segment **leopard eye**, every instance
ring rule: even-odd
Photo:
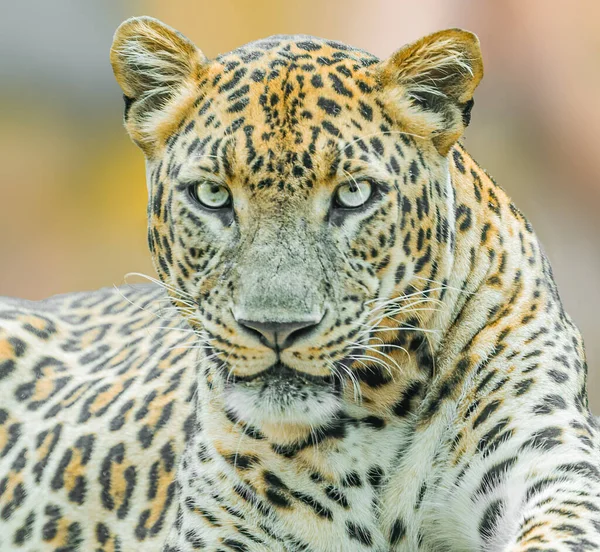
[[[341,207],[350,209],[359,207],[365,204],[372,194],[372,184],[364,179],[360,181],[354,181],[340,185],[335,192],[335,199],[337,204]]]
[[[231,203],[231,193],[228,188],[220,184],[212,182],[201,182],[190,186],[190,192],[193,198],[203,206],[210,209],[220,209],[229,206]]]

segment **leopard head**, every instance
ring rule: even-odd
[[[170,296],[218,363],[209,376],[224,395],[226,406],[253,424],[273,420],[318,424],[360,395],[373,405],[383,402],[370,393],[403,372],[403,360],[390,343],[397,338],[397,330],[431,326],[434,315],[423,309],[399,308],[398,297],[419,299],[419,293],[444,277],[453,238],[450,186],[447,157],[469,121],[473,93],[483,74],[477,37],[457,28],[435,33],[401,49],[384,61],[344,44],[307,36],[273,36],[208,60],[189,39],[155,19],[144,17],[126,20],[117,30],[111,53],[112,67],[125,96],[125,126],[146,157],[148,192],[148,239],[155,267]]]

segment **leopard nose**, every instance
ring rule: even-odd
[[[281,350],[289,347],[299,339],[312,331],[321,321],[324,316],[318,316],[310,319],[286,322],[259,321],[244,319],[235,319],[238,323],[257,335],[263,344],[275,350]]]

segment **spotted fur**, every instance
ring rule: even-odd
[[[477,38],[462,30],[441,31],[405,47],[384,61],[343,44],[307,36],[273,36],[209,60],[183,36],[152,18],[134,18],[118,29],[110,56],[125,97],[127,130],[146,155],[148,182],[148,242],[161,283],[63,296],[36,303],[4,299],[0,313],[0,550],[81,551],[263,551],[300,552],[583,551],[600,549],[600,438],[587,404],[585,355],[581,335],[563,309],[548,262],[529,223],[501,190],[457,142],[469,121],[475,89],[483,74]],[[229,201],[214,209],[197,196],[201,185],[228,193]],[[338,201],[340,188],[355,189],[370,190],[360,205],[349,208]]]

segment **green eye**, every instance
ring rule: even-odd
[[[212,182],[202,182],[197,184],[192,185],[190,190],[193,198],[206,208],[213,209],[219,209],[228,206],[231,202],[231,193],[228,188],[220,184]]]
[[[338,205],[344,208],[357,208],[365,204],[372,194],[372,186],[370,182],[363,180],[344,184],[338,187],[335,193],[335,199]]]

